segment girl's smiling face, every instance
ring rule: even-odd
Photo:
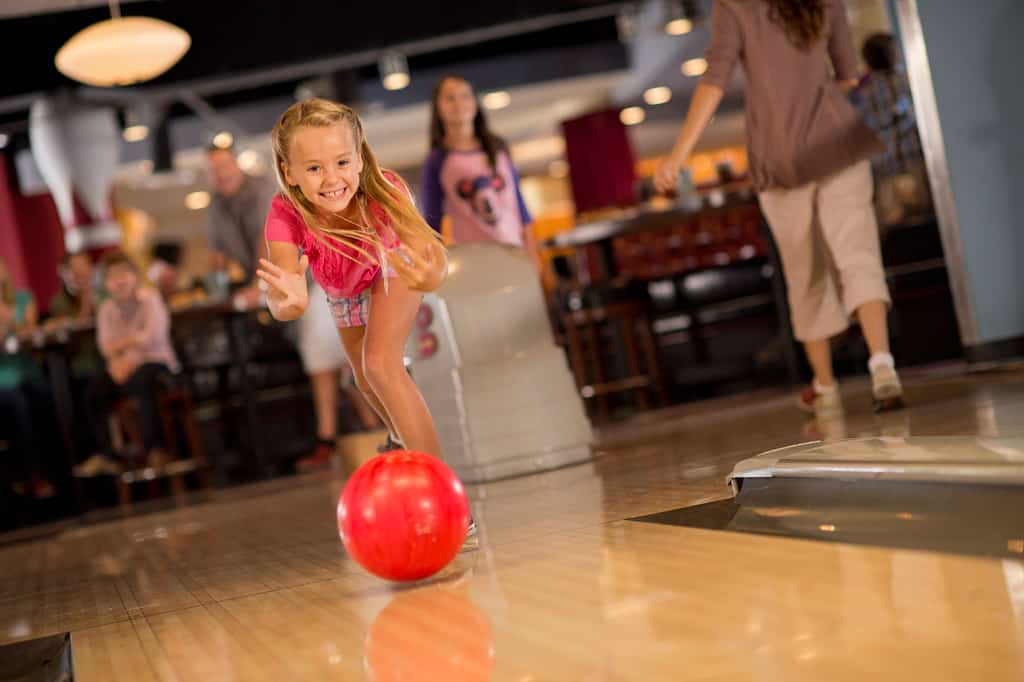
[[[305,126],[297,129],[292,137],[287,161],[282,168],[286,182],[290,185],[298,186],[303,195],[315,208],[326,213],[339,213],[345,211],[358,190],[360,174],[363,168],[363,161],[355,143],[354,134],[350,126],[340,123],[321,127]]]

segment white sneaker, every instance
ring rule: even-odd
[[[903,397],[903,392],[900,380],[896,371],[892,366],[883,365],[877,368],[871,373],[872,380],[873,406],[876,413],[900,409],[906,406]]]

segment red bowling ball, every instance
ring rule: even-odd
[[[451,469],[438,458],[418,452],[394,451],[377,456],[360,466],[345,485],[337,507],[337,519],[340,536],[349,555],[368,571],[382,578],[395,581],[412,581],[429,577],[444,568],[458,553],[465,539],[470,517],[468,500],[461,482]]]

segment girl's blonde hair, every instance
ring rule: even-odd
[[[391,173],[402,184],[401,188],[395,186],[384,174],[366,140],[359,117],[350,107],[321,98],[312,98],[291,105],[281,116],[272,131],[272,141],[275,173],[281,190],[299,212],[307,227],[318,241],[335,251],[340,251],[326,236],[354,249],[365,257],[379,261],[383,260],[383,246],[376,229],[362,230],[355,226],[341,221],[325,221],[297,186],[290,186],[285,179],[284,169],[294,134],[300,127],[325,127],[344,123],[350,127],[356,147],[363,161],[363,168],[359,177],[359,191],[352,200],[363,202],[368,198],[376,202],[387,216],[391,227],[403,243],[421,241],[425,238],[440,239],[439,235],[427,224],[416,208],[406,187],[397,174]],[[363,221],[371,220],[363,211]],[[365,209],[365,203],[360,203],[360,207]]]

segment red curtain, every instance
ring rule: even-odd
[[[570,168],[570,179],[577,213],[618,206],[630,206],[636,203],[635,188],[635,159],[624,125],[620,122],[618,110],[605,110],[563,122],[562,126],[566,144],[566,153]]]
[[[7,264],[17,285],[31,289],[41,312],[46,312],[51,299],[60,289],[61,285],[57,269],[64,252],[63,228],[54,203],[49,194],[28,197],[20,194],[13,165],[6,154],[0,154],[0,255]]]

